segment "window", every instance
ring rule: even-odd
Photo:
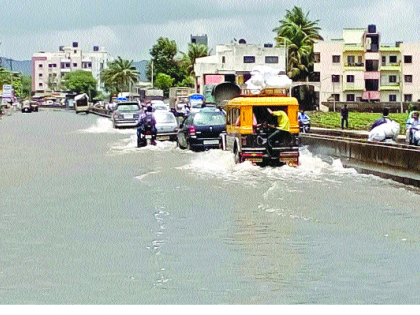
[[[321,60],[320,53],[314,53],[314,62],[316,63],[320,63]]]
[[[255,63],[255,56],[244,56],[244,63]]]
[[[43,68],[43,64],[39,64],[39,68]]]
[[[347,62],[348,66],[353,66],[355,63],[355,56],[348,56],[347,58]]]
[[[74,54],[77,54],[77,50],[74,50]]]
[[[404,97],[404,102],[411,102],[412,100],[412,94],[405,94]]]
[[[389,58],[389,62],[392,63],[397,63],[397,56],[390,56]]]
[[[389,102],[396,102],[397,99],[397,95],[394,94],[390,94],[389,97]]]
[[[332,75],[332,82],[340,82],[340,76],[338,75]]]
[[[338,55],[333,55],[332,58],[332,62],[335,63],[340,63],[340,56]]]
[[[333,99],[337,102],[339,102],[340,98],[340,95],[338,94],[333,94],[331,95]]]
[[[404,75],[404,81],[408,83],[412,83],[412,75]]]
[[[39,83],[39,87],[43,87],[43,83]]]
[[[53,64],[49,64],[48,67],[51,68],[53,67]]]
[[[77,67],[77,63],[73,63],[73,67]]]
[[[268,64],[276,64],[280,61],[279,60],[278,56],[266,56],[265,59],[265,63]]]
[[[363,64],[363,61],[362,56],[358,56],[358,64],[356,65],[360,65],[359,66]]]
[[[382,66],[386,66],[386,56],[382,56]]]
[[[355,100],[355,95],[353,94],[347,94],[347,102],[354,102]]]
[[[397,81],[397,76],[395,75],[390,75],[389,78],[389,83],[396,83]]]
[[[410,55],[405,55],[404,58],[404,63],[412,63],[412,56]]]
[[[347,75],[347,82],[352,82],[353,84],[354,80],[354,75]]]
[[[225,56],[222,56],[222,63],[225,63]]]
[[[42,77],[44,75],[41,73],[39,73],[39,77]]]
[[[371,72],[378,71],[379,67],[379,61],[377,60],[366,60],[366,70],[367,72]]]

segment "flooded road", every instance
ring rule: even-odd
[[[59,110],[42,110],[38,113],[25,114],[15,113],[0,119],[0,233],[0,304],[387,304],[418,304],[420,300],[420,245],[420,197],[418,189],[343,168],[340,161],[314,156],[303,147],[301,151],[301,165],[297,168],[262,168],[246,163],[235,165],[232,154],[218,150],[197,153],[180,150],[171,142],[159,142],[156,147],[136,148],[135,130],[115,130],[107,118]]]

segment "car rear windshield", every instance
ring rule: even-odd
[[[176,119],[174,115],[171,113],[155,113],[154,115],[157,123],[176,123]]]
[[[194,124],[199,126],[200,125],[224,125],[226,122],[225,116],[222,113],[218,112],[199,112],[201,113],[197,113],[194,117]]]
[[[119,105],[117,109],[120,111],[135,111],[139,110],[139,106],[136,104],[123,104]]]

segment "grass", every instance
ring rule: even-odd
[[[339,112],[328,112],[312,111],[308,111],[307,113],[311,120],[311,126],[314,127],[328,128],[332,129],[341,128],[341,116]],[[378,113],[371,113],[349,112],[349,116],[348,120],[349,124],[349,128],[348,129],[369,131],[370,127],[374,122],[378,118],[382,117],[382,114]],[[405,134],[405,125],[408,118],[408,113],[392,113],[394,114],[389,114],[389,118],[399,123],[400,125],[400,134]]]

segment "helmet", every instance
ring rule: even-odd
[[[146,110],[146,111],[151,112],[153,111],[153,107],[151,105],[147,105]]]

